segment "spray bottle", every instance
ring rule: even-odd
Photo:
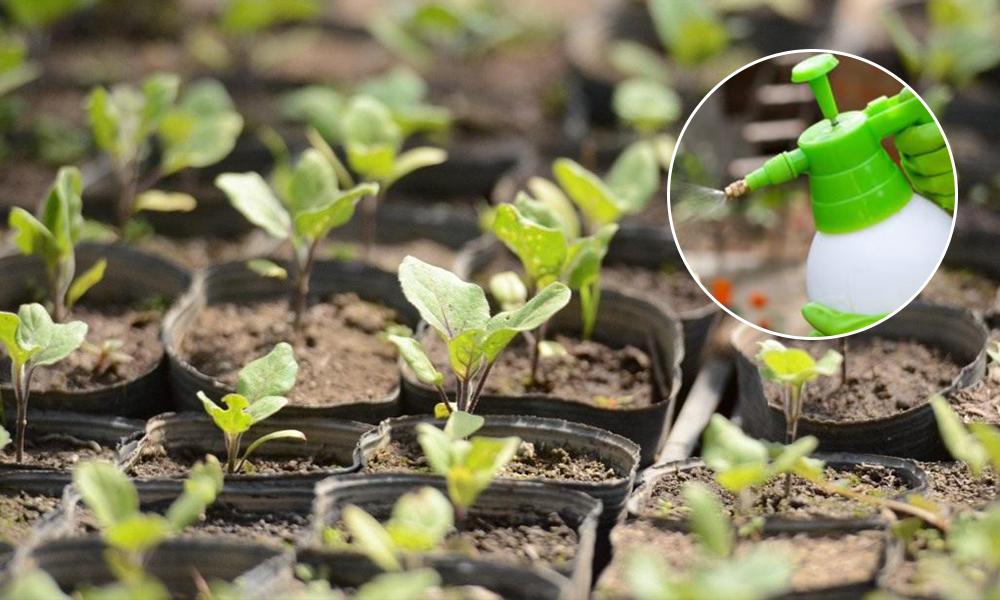
[[[916,294],[937,266],[950,235],[951,217],[947,212],[912,189],[906,177],[882,146],[882,140],[917,125],[933,122],[931,114],[909,88],[889,98],[883,96],[870,102],[864,110],[839,113],[827,75],[839,63],[832,54],[820,54],[802,61],[793,68],[792,82],[809,84],[825,118],[809,127],[797,140],[797,149],[770,158],[764,165],[726,188],[726,196],[734,198],[766,186],[788,182],[803,174],[809,174],[811,201],[816,230],[806,264],[807,295],[810,301],[802,310],[803,316],[822,334],[846,333],[875,322],[900,307]]]

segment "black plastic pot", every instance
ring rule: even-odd
[[[601,511],[601,502],[583,493],[534,482],[511,482],[503,481],[494,483],[482,493],[470,513],[483,516],[506,516],[531,512],[541,514],[558,513],[579,536],[576,555],[571,565],[557,571],[571,580],[574,597],[585,597],[590,590],[596,527]],[[358,506],[377,519],[384,520],[388,518],[397,499],[403,494],[428,486],[445,491],[444,478],[433,476],[388,474],[384,475],[352,475],[327,479],[317,485],[313,519],[316,535],[324,526],[337,526],[343,508],[350,504]],[[316,538],[311,547],[320,547],[320,541]]]
[[[925,402],[890,417],[854,422],[822,421],[801,417],[798,427],[798,436],[812,435],[818,437],[821,451],[874,453],[925,460],[948,458],[930,404]],[[954,382],[939,392],[944,395],[953,390],[970,386],[982,378],[985,368],[985,347],[988,333],[982,321],[966,309],[914,303],[881,325],[853,336],[854,340],[875,337],[897,340],[912,340],[940,349],[963,367]],[[757,342],[766,339],[766,335],[744,327],[734,332],[732,343],[735,349],[738,372],[739,398],[736,413],[742,420],[742,428],[753,437],[782,442],[785,438],[785,422],[782,410],[768,402],[761,377],[753,357],[756,353]]]
[[[371,428],[364,424],[336,419],[297,418],[280,413],[258,424],[247,434],[244,447],[258,437],[278,430],[297,429],[306,435],[306,441],[292,440],[276,440],[261,446],[254,455],[260,458],[296,460],[305,457],[321,457],[340,466],[314,472],[271,474],[242,474],[226,475],[227,482],[253,482],[261,486],[286,486],[292,483],[315,482],[331,475],[354,472],[359,468],[354,450],[361,435]],[[163,452],[180,451],[198,455],[213,454],[224,461],[226,455],[222,434],[206,414],[186,413],[168,413],[151,419],[146,423],[145,436],[120,448],[119,461],[124,471],[129,472],[146,458]],[[176,475],[153,478],[139,478],[138,481],[175,481],[183,479],[188,473],[180,473]]]
[[[264,278],[250,270],[240,261],[215,266],[198,274],[189,293],[165,317],[163,341],[168,356],[171,388],[175,405],[181,410],[204,411],[196,395],[201,390],[214,399],[233,391],[226,384],[197,370],[182,357],[179,348],[184,335],[194,325],[201,310],[207,305],[226,303],[245,304],[288,297],[289,289],[286,282],[270,278]],[[311,276],[310,296],[313,301],[336,293],[353,292],[364,299],[381,303],[395,311],[408,326],[416,326],[418,314],[404,298],[395,275],[360,263],[337,261],[318,261]],[[399,414],[398,389],[379,399],[336,406],[316,408],[287,406],[282,414],[335,417],[374,423]]]
[[[865,465],[881,467],[890,470],[906,484],[906,491],[901,496],[924,493],[928,486],[928,476],[917,464],[910,460],[870,454],[832,453],[819,452],[812,457],[824,461],[828,467],[846,470]],[[804,532],[855,531],[884,528],[886,521],[876,513],[870,516],[842,519],[830,518],[806,520],[797,520],[774,516],[765,517],[764,531],[774,533],[784,532],[791,533]],[[628,519],[638,518],[682,524],[684,522],[647,513],[642,508],[648,501],[653,493],[657,482],[677,472],[705,466],[700,457],[650,467],[640,475],[640,483],[627,502]]]
[[[195,574],[209,582],[216,580],[231,581],[259,564],[280,554],[280,550],[266,546],[207,539],[180,539],[166,541],[151,553],[146,564],[146,573],[162,581],[173,598],[194,598],[197,593]],[[115,581],[104,560],[106,545],[95,535],[81,538],[52,541],[39,546],[29,556],[30,563],[49,574],[67,594],[89,586],[104,585]]]
[[[103,304],[137,303],[155,299],[171,301],[184,293],[190,282],[188,274],[169,262],[123,245],[81,244],[76,251],[77,272],[81,273],[102,257],[108,261],[103,280],[89,291],[82,301],[87,305],[99,307]],[[145,418],[163,411],[167,404],[165,364],[161,360],[137,379],[86,390],[31,392],[29,408],[41,410],[61,410],[128,417]],[[0,309],[16,311],[19,304],[37,300],[35,293],[47,287],[43,263],[35,257],[12,255],[0,258]],[[14,393],[9,383],[4,382],[0,388],[8,411],[14,411]]]
[[[141,434],[143,427],[142,421],[120,418],[56,411],[29,411],[26,435],[27,440],[46,435],[68,436],[87,441],[93,441],[110,450],[116,450],[122,445]],[[19,465],[12,463],[0,464],[0,485],[6,485],[6,481],[15,481],[24,486],[25,491],[49,495],[61,495],[62,488],[71,481],[71,473],[69,469],[61,470],[41,468],[29,464]],[[8,431],[13,431],[14,416],[8,412]]]
[[[526,416],[487,416],[485,426],[475,434],[490,437],[518,436],[522,441],[553,447],[563,448],[572,453],[596,457],[615,471],[616,478],[601,482],[590,482],[543,479],[500,479],[500,481],[538,481],[564,488],[583,492],[601,501],[603,507],[600,524],[604,525],[615,522],[623,512],[626,499],[631,491],[639,458],[639,449],[636,444],[620,436],[588,426],[563,420]],[[411,416],[384,420],[379,426],[363,435],[358,444],[358,458],[363,470],[374,451],[395,439],[412,440],[416,437],[415,426],[420,423],[443,424],[431,416]]]
[[[58,535],[65,515],[63,508],[67,481],[65,474],[53,471],[12,471],[0,474],[0,496],[15,496],[21,493],[37,496],[45,496],[62,499],[60,504],[50,511],[42,515],[33,523],[30,538],[19,543],[16,547],[0,539],[0,574],[6,564],[16,553],[23,554],[28,552],[37,544]]]

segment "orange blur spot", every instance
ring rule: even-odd
[[[769,300],[768,299],[767,295],[762,292],[755,292],[750,293],[748,297],[748,301],[751,306],[756,309],[762,309],[767,306]]]
[[[713,280],[711,288],[713,296],[722,304],[729,307],[732,303],[733,289],[733,283],[727,278],[718,278]]]

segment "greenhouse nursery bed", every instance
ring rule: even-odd
[[[343,2],[323,0],[0,0],[0,599],[191,598],[638,600],[722,598],[996,598],[1000,593],[1000,232],[995,142],[1000,55],[992,59],[1000,11],[981,2],[886,3],[920,36],[911,46],[889,18],[863,17],[884,35],[843,35],[852,2],[700,2],[693,0],[424,0]],[[768,53],[844,42],[913,82],[928,99],[951,98],[939,112],[961,175],[957,224],[944,264],[914,302],[887,321],[847,339],[782,341],[730,318],[705,292],[721,282],[694,279],[672,238],[667,189],[677,135],[704,95],[736,68]],[[774,207],[755,203],[737,237],[752,249],[779,224]],[[793,373],[777,378],[767,359],[803,350]],[[754,294],[733,304],[780,302]]]

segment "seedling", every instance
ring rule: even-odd
[[[300,328],[307,305],[310,278],[319,244],[333,228],[342,226],[353,217],[356,205],[366,196],[378,193],[379,185],[370,183],[359,184],[346,190],[340,189],[334,167],[324,153],[314,147],[303,153],[292,171],[285,177],[275,179],[273,188],[257,173],[227,173],[217,176],[215,184],[225,192],[231,204],[251,222],[276,239],[289,240],[293,249],[295,269],[291,302],[296,330]],[[258,269],[271,269],[272,264],[257,260]]]
[[[170,506],[164,515],[140,512],[140,499],[134,484],[116,467],[110,463],[97,461],[83,462],[73,470],[73,485],[95,517],[103,539],[110,548],[106,555],[109,567],[119,581],[117,585],[101,590],[109,597],[122,597],[165,598],[169,597],[161,583],[145,572],[144,565],[149,553],[164,541],[178,533],[201,518],[207,507],[213,503],[223,487],[223,473],[218,461],[210,456],[203,461],[195,464],[183,486],[183,492]]]
[[[449,364],[456,378],[455,410],[473,413],[490,372],[501,353],[518,333],[534,330],[569,303],[571,292],[564,284],[557,282],[550,283],[518,309],[490,316],[490,308],[484,291],[477,284],[465,282],[449,271],[428,264],[408,255],[399,266],[399,278],[405,297],[418,311],[425,322],[441,336],[448,348]],[[446,406],[448,401],[443,389],[444,376],[434,366],[419,343],[400,341],[398,336],[388,336],[419,380],[438,389]]]
[[[663,131],[680,116],[681,104],[680,98],[664,81],[647,76],[628,78],[616,86],[612,101],[614,110],[621,123],[636,133],[637,140],[622,152],[621,159],[633,162],[635,169],[642,169],[634,174],[638,180],[659,182],[660,170],[668,170],[675,143],[674,138]],[[650,163],[647,159],[649,151],[656,157],[656,163]]]
[[[462,520],[466,512],[493,480],[498,472],[514,458],[522,441],[517,437],[493,438],[479,436],[468,438],[484,425],[483,417],[456,410],[451,413],[443,430],[427,422],[416,425],[418,441],[432,470],[446,479],[449,496],[455,507],[458,519]]]
[[[988,467],[995,473],[1000,473],[1000,430],[985,423],[971,423],[966,426],[952,408],[946,399],[939,395],[934,395],[930,400],[942,440],[950,453],[954,458],[966,464],[974,477],[979,478]]]
[[[216,81],[208,80],[192,84],[178,100],[180,79],[174,74],[156,74],[145,80],[139,88],[121,83],[111,88],[97,87],[88,96],[87,111],[96,144],[110,159],[120,189],[117,210],[118,225],[124,231],[127,223],[140,211],[183,212],[193,210],[197,201],[191,195],[152,189],[162,178],[190,167],[203,167],[215,164],[231,152],[243,126],[243,119],[234,109],[232,101],[223,86]],[[154,136],[160,151],[160,163],[151,170],[144,169]]]
[[[786,423],[786,442],[790,443],[796,440],[798,423],[802,413],[805,384],[822,376],[831,376],[836,374],[843,360],[843,356],[834,350],[829,350],[817,361],[804,350],[796,348],[787,348],[775,340],[767,340],[759,343],[759,351],[756,357],[760,365],[759,371],[763,377],[780,385],[782,392],[781,400]]]
[[[577,207],[585,220],[588,232],[595,233],[602,227],[620,221],[624,216],[642,213],[660,185],[660,165],[654,143],[633,143],[614,162],[606,176],[602,179],[573,160],[566,158],[557,159],[553,164],[553,173],[562,190]]]
[[[96,360],[93,368],[93,372],[96,377],[101,377],[114,367],[132,362],[133,358],[129,355],[120,351],[124,343],[118,339],[107,339],[99,344],[95,344],[85,341],[81,347],[82,350],[95,356]]]
[[[401,178],[419,169],[443,163],[447,158],[447,153],[441,149],[428,146],[418,147],[402,151],[406,133],[387,106],[372,96],[361,95],[353,98],[345,110],[341,124],[348,165],[366,181],[375,182],[379,185],[375,201],[362,207],[364,246],[368,256],[375,239],[375,217],[377,209],[392,186]]]
[[[21,463],[23,459],[29,395],[31,378],[36,368],[56,364],[80,346],[84,339],[88,328],[85,323],[78,321],[62,324],[55,323],[41,304],[27,304],[20,307],[18,313],[0,312],[0,341],[5,347],[11,362],[11,381],[15,394],[17,415],[15,439],[16,462]],[[3,421],[2,403],[0,403],[0,422]]]
[[[222,409],[202,392],[197,393],[207,413],[224,435],[227,455],[226,468],[228,473],[239,473],[249,466],[248,459],[264,443],[281,439],[306,440],[305,435],[299,430],[279,430],[260,437],[250,444],[241,457],[240,450],[243,435],[255,425],[280,411],[289,402],[285,396],[294,386],[298,370],[291,346],[286,343],[279,343],[270,353],[249,363],[240,371],[237,384],[237,392],[225,395],[222,399],[227,408]]]
[[[20,207],[11,208],[8,224],[15,233],[14,242],[22,254],[37,256],[44,262],[54,320],[61,322],[67,318],[75,303],[91,288],[103,279],[107,263],[105,259],[100,260],[74,280],[76,266],[75,247],[80,238],[84,225],[81,194],[82,186],[80,171],[75,167],[63,167],[59,171],[46,199],[35,216]]]
[[[639,600],[662,600],[680,598],[737,598],[752,600],[776,597],[785,594],[791,586],[792,566],[786,557],[775,555],[759,548],[740,555],[734,553],[735,534],[719,503],[709,490],[697,484],[685,484],[682,494],[689,512],[689,526],[698,542],[699,559],[683,573],[676,572],[655,552],[636,550],[628,557],[624,577],[630,588],[631,596]]]

